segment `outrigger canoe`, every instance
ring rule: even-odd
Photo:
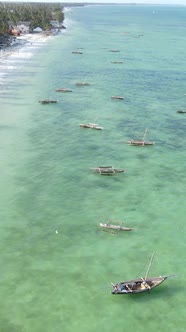
[[[112,49],[108,51],[112,52],[120,52],[120,50],[114,49]]]
[[[119,231],[132,231],[133,229],[134,228],[130,228],[118,225],[115,225],[107,223],[100,223],[100,226],[104,228],[113,229]]]
[[[177,110],[177,113],[181,113],[182,114],[186,113],[186,110]]]
[[[71,89],[63,88],[59,88],[54,91],[59,92],[65,92],[63,93],[68,92],[72,92],[72,90]]]
[[[111,166],[99,166],[95,168],[92,168],[92,169],[95,173],[99,173],[101,175],[114,175],[118,173],[122,173],[126,171],[125,170],[121,168],[115,168]]]
[[[145,141],[145,139],[148,129],[146,129],[144,133],[143,139],[139,140],[132,139],[126,142],[130,145],[137,146],[148,146],[153,145],[156,143],[154,142]]]
[[[37,101],[42,104],[46,104],[57,103],[57,100],[53,100],[46,99],[42,100]]]
[[[120,96],[113,96],[110,98],[120,100],[124,100],[124,97]]]
[[[83,54],[83,52],[79,51],[72,51],[72,54]]]
[[[111,61],[111,63],[116,64],[122,64],[124,62],[122,61]]]
[[[137,146],[145,146],[154,145],[155,143],[156,142],[152,142],[141,140],[134,140],[132,139],[126,142],[130,145]]]
[[[114,175],[118,173],[122,173],[126,170],[123,169],[120,169],[114,168],[111,166],[100,166],[96,168],[91,169],[95,172],[100,174],[101,175]]]
[[[90,86],[90,83],[84,82],[76,82],[75,85],[78,86]]]
[[[90,123],[86,123],[84,124],[80,124],[80,127],[83,128],[87,128],[92,129],[101,130],[104,128],[97,125],[98,124]]]

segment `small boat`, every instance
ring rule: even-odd
[[[80,124],[80,127],[83,128],[87,128],[92,129],[101,130],[104,128],[102,127],[101,127],[94,123],[87,123],[85,124]]]
[[[110,52],[120,52],[120,50],[115,49],[111,49]]]
[[[147,277],[149,270],[154,254],[153,254],[150,260],[150,262],[145,277],[143,277],[127,281],[120,282],[115,284],[112,283],[112,294],[123,294],[121,295],[128,294],[133,294],[147,292],[151,291],[154,288],[158,286],[162,283],[167,279],[175,276],[177,275],[168,275],[156,277]]]
[[[155,145],[155,142],[153,142],[145,141],[145,139],[148,129],[146,129],[144,133],[143,139],[139,140],[136,140],[132,139],[126,142],[130,145],[137,146],[146,146]]]
[[[57,103],[57,100],[53,100],[46,99],[38,101],[39,103],[44,104]]]
[[[82,82],[78,82],[74,84],[77,86],[90,86],[90,83]]]
[[[111,61],[111,63],[116,64],[122,64],[124,62],[122,61]]]
[[[149,291],[158,286],[162,283],[167,279],[171,277],[173,277],[176,275],[167,275],[165,276],[154,277],[143,279],[145,278],[140,278],[122,282],[116,284],[112,284],[113,289],[111,293],[114,294],[133,294],[140,293],[144,292]]]
[[[146,146],[153,145],[156,143],[154,142],[147,142],[143,140],[134,140],[132,139],[128,141],[129,146],[130,145],[137,146]]]
[[[130,228],[118,225],[115,225],[107,223],[100,223],[100,226],[104,228],[113,229],[119,231],[132,231],[133,229],[134,228]]]
[[[113,99],[124,100],[124,97],[120,96],[112,96],[111,98]]]
[[[72,90],[70,89],[63,88],[59,88],[54,91],[59,92],[72,92]]]
[[[177,113],[182,113],[182,114],[186,113],[186,110],[177,110]]]
[[[120,169],[114,168],[111,166],[100,166],[96,168],[91,169],[95,172],[100,174],[101,175],[114,175],[118,173],[122,173],[126,170],[123,169]]]
[[[83,54],[83,52],[79,51],[72,51],[72,54]]]

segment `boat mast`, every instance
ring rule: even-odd
[[[155,252],[154,252],[151,257],[149,263],[146,273],[144,280],[145,279],[146,280],[151,266],[154,256]]]
[[[144,143],[146,135],[148,130],[148,129],[147,127],[144,133],[144,135],[142,140]]]

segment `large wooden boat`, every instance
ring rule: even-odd
[[[57,103],[57,100],[43,99],[45,100],[39,100],[38,102],[42,104],[48,104],[53,103]]]
[[[131,231],[134,229],[132,228],[126,227],[118,225],[115,225],[107,223],[100,223],[100,225],[101,227],[115,230],[120,231]]]
[[[149,265],[145,277],[138,278],[127,281],[120,282],[115,284],[112,283],[112,294],[123,294],[121,295],[129,294],[133,294],[147,292],[151,291],[154,288],[158,286],[162,283],[167,279],[176,275],[168,275],[156,277],[147,277],[154,254],[151,257]]]
[[[111,98],[113,99],[124,100],[124,97],[120,96],[112,96]]]
[[[86,123],[84,124],[80,124],[80,127],[83,128],[93,129],[97,130],[101,130],[104,128],[102,127],[101,127],[94,123]]]
[[[54,91],[59,92],[65,92],[63,93],[68,92],[72,92],[72,90],[71,89],[63,88],[59,88]]]
[[[126,170],[122,169],[113,168],[112,166],[111,166],[101,166],[91,169],[95,172],[100,174],[101,175],[114,175],[118,173],[122,173]]]
[[[145,141],[145,139],[148,129],[146,129],[144,133],[143,139],[139,140],[132,139],[126,142],[130,145],[137,146],[148,146],[156,144],[154,143],[156,142]]]

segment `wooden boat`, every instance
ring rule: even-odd
[[[101,130],[104,128],[102,127],[101,127],[94,123],[87,123],[85,124],[80,124],[80,127],[83,128],[87,128],[92,129]]]
[[[113,99],[124,100],[124,97],[120,96],[112,96],[111,98]]]
[[[182,114],[186,113],[186,110],[177,110],[177,113],[182,113]]]
[[[83,52],[79,51],[72,51],[72,54],[83,54]]]
[[[77,86],[90,86],[90,83],[82,82],[78,82],[74,84]]]
[[[120,282],[115,284],[112,283],[112,294],[133,294],[147,292],[151,291],[154,288],[158,286],[162,283],[167,279],[176,275],[168,275],[156,277],[147,277],[154,254],[151,257],[150,261],[145,277],[137,278],[132,280]]]
[[[57,103],[57,100],[53,100],[45,99],[44,100],[40,100],[39,103],[44,104]]]
[[[119,231],[132,231],[133,229],[134,228],[130,228],[118,225],[115,225],[107,223],[100,223],[100,226],[104,228],[113,229]]]
[[[132,139],[128,141],[129,146],[130,145],[137,146],[146,146],[153,145],[156,143],[154,142],[147,142],[143,140],[134,140]]]
[[[72,90],[70,89],[63,88],[59,88],[54,91],[59,92],[72,92]]]
[[[120,50],[115,49],[111,49],[110,52],[120,52]]]
[[[137,146],[148,146],[153,145],[156,143],[154,142],[145,141],[145,139],[148,129],[146,129],[144,133],[143,139],[139,140],[136,140],[132,139],[126,142],[130,145]]]
[[[122,282],[116,284],[112,284],[113,289],[111,293],[114,294],[131,294],[140,293],[144,292],[149,291],[158,286],[162,283],[167,279],[176,275],[165,275],[167,276],[154,277],[143,279],[145,278],[140,278]]]
[[[91,169],[95,172],[100,174],[101,175],[114,175],[118,173],[122,173],[126,170],[123,169],[120,169],[114,168],[111,166],[100,166],[96,168]]]

